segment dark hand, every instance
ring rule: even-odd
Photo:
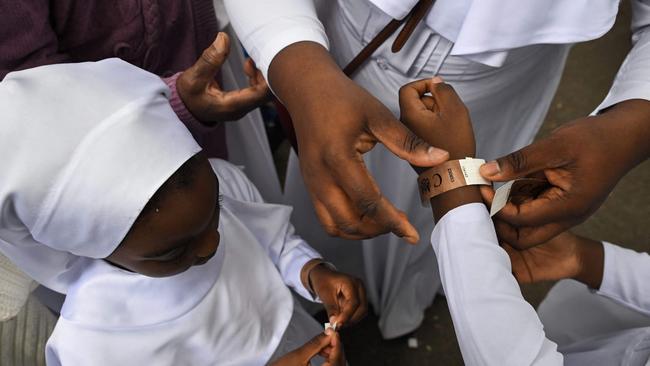
[[[345,274],[335,271],[324,265],[318,265],[312,269],[309,275],[309,280],[315,293],[321,300],[328,314],[330,324],[337,323],[337,330],[344,326],[358,322],[367,314],[367,302],[364,285],[360,280]]]
[[[432,79],[426,79],[417,81],[404,85],[400,90],[400,99],[401,121],[412,131],[426,142],[446,150],[450,153],[450,159],[462,159],[466,157],[475,157],[475,142],[472,125],[467,108],[451,86],[443,82],[439,76]]]
[[[411,243],[419,241],[419,235],[404,213],[392,205],[382,194],[364,164],[363,155],[379,143],[383,143],[392,153],[414,165],[429,167],[447,160],[448,154],[427,144],[400,123],[383,104],[344,75],[323,47],[311,42],[300,42],[287,47],[274,58],[269,71],[270,83],[291,114],[295,126],[300,154],[300,166],[305,183],[310,193],[318,217],[326,231],[331,235],[352,239],[364,239],[391,232]]]
[[[206,124],[213,125],[219,122],[233,121],[241,118],[252,110],[258,107],[266,101],[270,95],[269,89],[261,72],[257,70],[252,60],[248,59],[244,65],[244,71],[248,77],[250,86],[241,90],[231,91],[224,91],[214,79],[228,56],[230,49],[229,37],[224,33],[219,33],[212,45],[206,49],[194,65],[182,73],[177,80],[176,86],[179,95],[187,108],[195,118]]]
[[[307,343],[301,347],[283,356],[272,363],[271,366],[306,366],[310,365],[310,360],[317,355],[323,356],[326,360],[323,366],[345,366],[346,362],[342,345],[338,333],[328,330],[324,333],[322,333],[313,338]]]
[[[601,115],[579,119],[555,130],[550,136],[520,150],[481,167],[481,174],[487,179],[494,181],[506,181],[523,177],[545,177],[552,186],[536,198],[517,204],[509,203],[496,215],[495,226],[501,239],[516,248],[523,249],[542,243],[588,218],[602,203],[623,175],[633,167],[648,157],[650,152],[650,102],[634,100],[620,103]],[[482,187],[481,191],[485,200],[490,204],[494,194],[492,188]]]
[[[518,250],[507,244],[502,245],[510,257],[512,265],[512,272],[519,283],[524,284],[545,281],[555,281],[570,278],[578,280],[596,289],[600,287],[603,271],[603,250],[602,243],[580,237],[569,232],[564,232],[545,243],[525,250]]]

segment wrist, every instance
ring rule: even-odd
[[[457,207],[470,203],[483,202],[477,185],[490,185],[490,183],[479,175],[479,168],[485,161],[481,159],[468,158],[449,160],[441,164],[427,170],[419,175],[418,180],[418,188],[423,202],[430,201],[432,206],[434,217],[438,220],[447,212]]]
[[[461,206],[472,203],[483,203],[481,194],[478,186],[466,186],[458,188],[446,192],[432,198],[430,201],[434,218],[437,223],[445,214],[454,209]]]
[[[618,144],[614,151],[624,153],[623,160],[626,166],[624,167],[627,171],[650,157],[650,126],[650,101],[636,99],[621,102],[609,108],[595,118],[601,118],[601,128],[603,137],[612,142]]]
[[[336,88],[329,87],[333,81],[347,78],[342,72],[325,47],[315,42],[306,41],[295,43],[283,49],[273,60],[269,68],[269,84],[279,98],[290,112],[297,108],[318,100],[321,93],[325,92],[336,93]]]
[[[595,290],[599,289],[601,284],[604,270],[604,251],[603,244],[600,242],[585,238],[577,237],[577,248],[576,252],[578,257],[578,261],[579,267],[576,274],[573,278],[582,283]]]
[[[324,259],[317,258],[309,261],[304,265],[301,271],[301,281],[305,289],[306,289],[315,297],[317,296],[316,287],[320,280],[322,274],[326,272],[330,272],[336,270],[334,266],[330,263],[323,260]]]

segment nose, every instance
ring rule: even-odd
[[[202,239],[201,243],[196,253],[195,258],[194,265],[201,265],[207,263],[215,254],[218,248],[220,240],[220,235],[218,231],[213,229],[208,232]]]

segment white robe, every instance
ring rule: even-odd
[[[306,298],[313,299],[300,282],[300,271],[305,262],[320,256],[294,233],[289,218],[291,209],[285,206],[264,204],[259,193],[239,169],[224,161],[211,160],[213,167],[218,176],[224,200],[220,216],[221,243],[215,256],[203,266],[196,266],[178,275],[165,278],[151,278],[119,269],[102,260],[95,260],[69,290],[60,318],[46,348],[47,363],[52,365],[262,365],[269,361],[278,347],[284,352],[290,348],[302,344],[321,331],[320,326],[300,309],[294,309],[292,296],[287,285]]]
[[[650,276],[650,256],[605,243],[605,265],[602,284],[597,294],[586,295],[593,297],[592,303],[617,301],[629,309],[622,309],[622,321],[612,322],[612,316],[600,317],[605,312],[582,301],[566,301],[566,296],[555,297],[551,312],[540,306],[540,313],[546,313],[541,320],[551,320],[553,330],[549,339],[545,333],[546,322],[542,322],[531,305],[523,299],[517,282],[511,273],[511,265],[507,254],[499,245],[489,213],[483,204],[474,203],[462,206],[448,212],[436,226],[431,236],[431,245],[435,251],[456,334],[466,365],[555,365],[606,366],[614,365],[641,366],[648,362],[650,355],[650,293],[647,289]],[[560,350],[552,340],[562,339]],[[588,323],[576,321],[574,317],[589,319]],[[562,334],[573,334],[573,338],[561,338]],[[584,297],[586,292],[584,285],[579,286]],[[621,313],[620,304],[617,311],[613,315]],[[579,325],[571,327],[571,323]]]
[[[464,23],[452,24],[450,29],[457,29],[455,44],[438,34],[448,28],[430,28],[430,19],[418,27],[400,54],[392,54],[389,49],[393,38],[389,39],[357,73],[353,79],[379,99],[398,116],[398,88],[411,80],[430,77],[441,66],[439,74],[454,87],[470,110],[476,137],[478,156],[489,160],[530,144],[543,120],[558,84],[571,42],[595,38],[611,27],[616,9],[616,1],[604,1],[594,8],[591,3],[554,1],[545,13],[544,22],[517,22],[516,33],[503,36],[514,49],[499,48],[501,39],[494,39],[494,48],[469,50],[475,45],[467,34],[490,34],[486,29],[496,29],[504,18],[535,18],[539,13],[538,5],[482,8],[481,1],[439,1],[434,8],[438,19],[461,19]],[[425,308],[430,305],[440,282],[436,273],[429,270],[436,262],[424,236],[433,229],[429,211],[421,207],[415,187],[416,176],[408,165],[391,154],[381,145],[365,156],[368,166],[385,196],[406,213],[423,238],[417,247],[409,246],[394,236],[387,235],[360,242],[354,242],[329,238],[320,226],[301,178],[296,157],[291,155],[285,187],[285,202],[296,207],[293,220],[298,232],[341,269],[361,276],[366,282],[370,303],[380,316],[379,328],[386,339],[413,331],[421,322]],[[324,28],[317,18],[311,1],[281,0],[270,2],[259,0],[224,0],[233,25],[244,45],[265,74],[274,56],[286,46],[299,41],[313,41],[328,47],[340,66],[346,64],[392,18],[366,1],[330,1]],[[650,99],[650,73],[647,68],[650,61],[650,32],[645,30],[650,22],[650,0],[633,1],[634,15],[635,45],[619,74],[610,93],[599,109],[633,98]],[[470,17],[459,16],[456,12],[479,9],[483,11]],[[544,31],[552,37],[535,38]],[[541,40],[555,44],[534,45]]]

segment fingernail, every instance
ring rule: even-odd
[[[499,174],[501,171],[499,165],[497,161],[491,161],[487,163],[482,165],[479,170],[481,175],[486,176],[493,176]]]
[[[438,162],[446,161],[449,157],[449,153],[447,151],[437,148],[433,147],[429,147],[427,151],[427,154],[434,160]]]
[[[445,81],[439,76],[435,76],[432,78],[432,82],[435,84],[442,83]]]
[[[215,47],[217,51],[217,52],[222,53],[226,52],[226,50],[225,37],[223,32],[219,32],[217,37],[215,41]]]
[[[325,330],[325,334],[328,335],[328,336],[333,334],[333,330],[330,328],[329,328]]]

